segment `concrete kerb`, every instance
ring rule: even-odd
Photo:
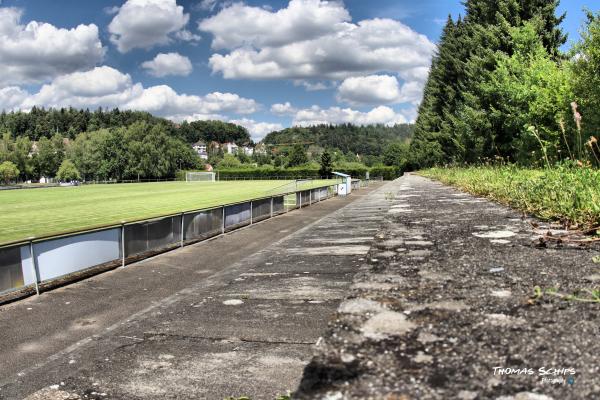
[[[156,302],[140,311],[130,315],[125,320],[121,320],[103,329],[102,333],[91,335],[80,340],[75,343],[37,363],[33,366],[19,371],[17,375],[22,378],[45,367],[50,363],[64,358],[78,350],[95,341],[99,338],[118,329],[126,321],[139,319],[159,308],[167,306],[183,301],[183,297],[190,294],[214,281],[221,277],[227,276],[231,270],[239,269],[246,264],[246,260],[254,255],[251,255],[233,264],[225,270],[220,271],[205,278],[200,282],[179,291],[170,296]],[[329,216],[325,216],[300,229],[289,234],[285,234],[275,241],[270,244],[270,246],[276,246],[288,239],[290,235],[305,232],[322,223],[321,221]],[[253,224],[234,231],[228,232],[224,235],[207,239],[206,241],[210,241],[225,237],[230,234],[242,231],[255,225]],[[353,204],[353,201],[334,211],[337,212],[342,212]],[[0,386],[4,386],[14,381],[11,378],[0,381]],[[156,255],[152,257],[135,263],[136,264],[146,262],[158,257],[160,255]],[[370,192],[375,193],[385,188],[385,185]],[[188,248],[194,246],[194,244],[185,247]],[[199,245],[204,242],[196,244]],[[260,221],[265,222],[268,220]]]

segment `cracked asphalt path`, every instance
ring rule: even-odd
[[[407,175],[377,194],[382,202],[390,202],[388,215],[345,300],[341,305],[313,359],[306,369],[295,399],[391,399],[528,400],[600,399],[600,339],[600,304],[566,300],[553,295],[534,296],[534,288],[553,289],[565,294],[577,293],[582,299],[590,296],[584,289],[599,289],[600,266],[591,260],[600,252],[600,247],[581,247],[578,243],[540,241],[540,235],[553,228],[539,221],[528,220],[512,210],[415,175]]]
[[[3,369],[0,373],[0,399],[222,399],[228,396],[250,396],[254,399],[271,399],[296,387],[313,349],[365,257],[387,211],[387,203],[379,203],[378,191],[371,188],[356,192],[347,199],[336,198],[212,240],[167,253],[148,260],[0,308],[0,323],[4,340],[0,342],[0,357]]]

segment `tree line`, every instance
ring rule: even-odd
[[[163,118],[155,117],[146,112],[98,109],[94,111],[71,108],[49,109],[34,107],[28,112],[17,111],[0,113],[0,178],[3,182],[37,180],[43,177],[64,180],[124,180],[172,178],[178,169],[197,169],[203,167],[202,162],[189,145],[200,140],[207,142],[215,141],[222,143],[231,141],[244,145],[252,143],[247,129],[235,124],[218,121],[199,121],[177,124]]]
[[[178,169],[195,169],[200,167],[200,159],[190,146],[180,139],[171,135],[163,124],[151,124],[142,120],[127,127],[112,128],[80,133],[71,141],[56,133],[49,138],[42,136],[35,144],[26,136],[20,136],[15,139],[8,133],[4,133],[0,142],[0,162],[3,180],[36,180],[41,177],[56,178],[60,180],[69,180],[81,179],[87,181],[114,180],[132,180],[162,178],[173,178]]]
[[[567,39],[560,26],[566,15],[557,16],[558,0],[466,0],[466,15],[455,20],[449,17],[432,64],[415,127],[415,134],[410,147],[402,149],[404,161],[417,168],[454,163],[476,163],[498,160],[530,166],[550,166],[557,162],[599,165],[600,161],[595,129],[600,126],[600,15],[588,11],[581,38],[568,53],[560,50]]]
[[[361,161],[368,165],[374,165],[382,162],[382,153],[390,144],[408,141],[411,137],[413,132],[413,124],[398,124],[393,126],[377,125],[360,126],[351,124],[342,124],[340,125],[319,125],[307,127],[293,127],[268,134],[263,141],[266,145],[285,147],[285,144],[291,146],[296,143],[302,143],[308,146],[315,146],[321,148],[330,149],[334,152],[345,154],[350,161],[356,161],[357,154]]]
[[[190,143],[194,143],[200,140],[223,143],[229,141],[244,145],[251,144],[251,139],[247,129],[236,124],[213,120],[176,123],[163,118],[156,117],[147,112],[115,109],[106,110],[101,107],[94,111],[88,109],[62,108],[58,109],[52,108],[34,107],[28,112],[18,111],[4,112],[0,113],[0,133],[8,132],[13,138],[26,137],[33,141],[39,140],[43,137],[50,138],[56,134],[60,134],[64,138],[74,139],[81,133],[113,128],[127,127],[135,123],[144,122],[150,125],[159,125],[169,135]]]

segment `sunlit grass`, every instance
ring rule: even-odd
[[[91,185],[72,187],[62,187],[38,189],[0,190],[0,244],[24,239],[120,223],[122,221],[131,221],[204,208],[287,192],[296,190],[295,181],[265,180],[263,181],[233,181],[188,183],[177,182]],[[298,189],[304,189],[336,183],[334,180],[316,180],[299,183]]]
[[[556,167],[548,169],[528,169],[510,166],[497,166],[436,168],[420,171],[419,174],[459,188],[473,194],[486,197],[513,207],[546,220],[560,221],[572,228],[590,228],[600,226],[600,170],[588,168],[564,167]]]

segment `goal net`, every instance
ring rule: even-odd
[[[216,173],[212,172],[186,172],[186,182],[213,182],[215,181]]]

